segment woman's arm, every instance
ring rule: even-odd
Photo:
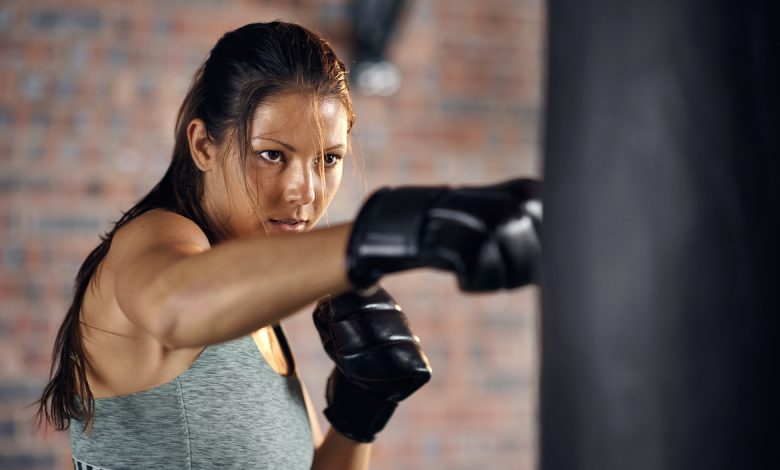
[[[323,439],[317,415],[311,403],[306,387],[300,382],[311,426],[315,451],[312,469],[317,470],[333,469],[344,470],[364,470],[369,468],[372,444],[354,441],[343,436],[332,428],[329,429],[327,436]]]
[[[343,292],[351,288],[346,276],[345,253],[351,225],[341,225],[299,234],[272,236],[263,235],[224,242],[210,249],[203,233],[191,220],[169,212],[153,211],[137,218],[118,232],[112,244],[112,250],[116,249],[115,264],[115,291],[118,304],[129,320],[149,333],[169,348],[193,347],[221,342],[248,334],[262,326],[274,323],[325,295]]]
[[[322,443],[315,451],[312,469],[314,470],[337,469],[342,470],[364,470],[369,468],[372,444],[370,443],[361,443],[350,439],[344,436],[331,427],[328,431]]]

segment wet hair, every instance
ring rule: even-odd
[[[111,230],[100,236],[101,243],[87,256],[76,275],[73,299],[55,339],[49,381],[44,388],[40,399],[33,403],[37,408],[36,416],[39,426],[43,420],[58,430],[68,430],[72,419],[86,422],[86,427],[91,428],[94,412],[94,398],[86,377],[87,360],[82,341],[80,312],[86,290],[93,283],[117,231],[135,218],[152,209],[161,209],[179,214],[195,222],[203,231],[212,245],[231,236],[230,230],[219,221],[211,220],[202,206],[204,187],[203,173],[195,166],[186,129],[193,119],[202,119],[209,141],[237,150],[241,163],[246,169],[252,117],[256,108],[274,97],[290,93],[304,93],[310,96],[315,107],[322,99],[336,99],[343,105],[350,130],[355,120],[348,85],[347,70],[326,41],[313,32],[299,25],[280,22],[248,24],[225,34],[220,38],[196,72],[178,113],[175,130],[175,140],[171,164],[162,178],[147,195],[122,215]]]

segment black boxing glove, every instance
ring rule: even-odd
[[[540,269],[542,212],[541,195],[541,182],[529,179],[517,179],[494,185],[456,188],[442,187],[417,187],[383,188],[372,194],[361,209],[354,223],[347,249],[348,277],[356,289],[370,288],[384,274],[420,267],[431,267],[455,272],[460,288],[465,291],[486,291],[517,287],[538,282]]]
[[[372,442],[377,432],[384,428],[399,402],[428,382],[431,376],[431,370],[426,357],[419,344],[419,340],[412,334],[405,316],[400,307],[384,289],[379,288],[369,295],[352,292],[333,298],[328,297],[319,301],[313,314],[314,323],[320,335],[324,349],[336,365],[327,382],[326,393],[327,406],[323,413],[334,428],[351,439],[361,442]]]

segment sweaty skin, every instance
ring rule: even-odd
[[[193,161],[204,172],[205,194],[202,203],[209,215],[229,227],[222,241],[213,248],[196,223],[171,212],[155,209],[138,217],[117,232],[109,250],[85,295],[81,317],[85,351],[90,364],[87,374],[95,398],[114,396],[150,389],[172,380],[189,368],[205,346],[251,334],[269,362],[279,373],[288,366],[278,351],[278,341],[269,326],[328,294],[337,295],[351,288],[345,273],[345,249],[351,227],[348,223],[312,231],[339,187],[348,140],[348,124],[343,107],[336,101],[314,102],[309,95],[279,95],[258,108],[251,125],[252,145],[245,168],[239,164],[238,153],[227,145],[216,145],[207,138],[203,122],[194,118],[187,127]],[[307,397],[316,448],[314,468],[367,469],[371,449],[330,430],[324,440]]]

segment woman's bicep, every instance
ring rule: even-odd
[[[118,231],[112,242],[114,282],[114,290],[117,303],[127,319],[138,327],[156,337],[163,334],[170,319],[165,318],[167,312],[161,307],[164,302],[165,284],[164,274],[167,268],[186,257],[198,254],[208,249],[208,241],[202,231],[191,221],[175,214],[156,211],[140,216]]]

